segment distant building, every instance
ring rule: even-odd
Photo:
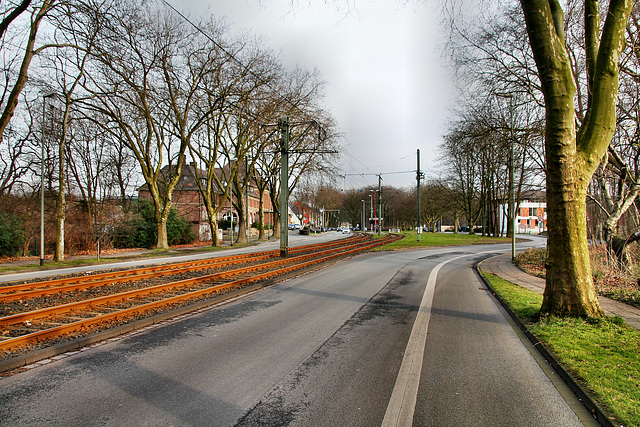
[[[516,234],[539,234],[547,230],[547,223],[546,202],[542,201],[534,201],[524,200],[519,203],[518,211],[516,215]],[[501,218],[506,218],[505,209],[508,209],[508,205],[500,205],[500,212]],[[502,221],[502,231],[506,234],[507,221]]]
[[[179,215],[183,217],[190,223],[195,234],[202,241],[211,240],[211,234],[205,205],[196,181],[196,165],[192,163],[183,166],[180,178],[172,194],[172,204],[176,209]],[[259,221],[259,210],[260,202],[259,195],[255,181],[251,180],[247,190],[249,224]],[[236,221],[238,217],[230,201],[222,199],[222,191],[219,191],[218,203],[224,205],[218,215],[218,220],[227,219],[232,215]],[[273,224],[273,210],[269,196],[265,191],[263,198],[265,218],[265,224]],[[151,196],[146,183],[138,189],[139,199],[151,200]],[[168,176],[170,171],[169,166],[164,166],[160,174]],[[198,170],[199,177],[206,176],[205,171]],[[216,169],[216,173],[220,178],[222,171]],[[245,173],[242,167],[240,173]],[[224,167],[228,169],[229,165]]]

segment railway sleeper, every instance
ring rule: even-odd
[[[44,321],[39,324],[50,327],[54,327],[64,325],[64,323],[58,322],[46,321]]]

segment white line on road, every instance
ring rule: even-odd
[[[443,262],[434,267],[430,274],[408,342],[401,365],[387,409],[382,423],[382,427],[406,427],[412,425],[416,403],[426,341],[435,286],[438,272],[445,264],[464,257],[495,252],[488,251],[474,254],[461,255]]]

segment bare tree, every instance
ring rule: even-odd
[[[17,3],[6,1],[0,8],[0,15],[2,19],[0,26],[0,48],[4,53],[15,49],[16,55],[3,55],[4,63],[0,69],[0,79],[2,83],[0,90],[0,145],[4,138],[6,130],[15,112],[22,91],[27,83],[29,68],[34,57],[42,48],[36,48],[36,40],[40,26],[46,16],[58,2],[54,0],[45,0],[34,3],[28,0]],[[24,37],[20,28],[11,30],[24,14],[29,14],[30,23],[24,29],[28,34]]]
[[[193,136],[206,124],[211,111],[199,107],[207,98],[205,79],[218,68],[214,65],[220,56],[219,50],[200,32],[168,12],[134,1],[122,3],[108,11],[109,26],[101,34],[92,61],[91,77],[84,89],[93,94],[93,102],[86,105],[110,120],[102,125],[116,138],[120,137],[136,158],[154,207],[157,230],[157,249],[168,249],[166,223],[172,204],[172,196],[185,162],[186,151]],[[221,29],[212,21],[205,28],[204,32],[220,39]]]

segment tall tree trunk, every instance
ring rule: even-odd
[[[221,246],[221,242],[219,238],[218,229],[219,231],[218,222],[216,219],[212,219],[214,220],[209,220],[209,222],[212,238],[212,247],[216,247]]]
[[[599,305],[592,278],[586,232],[586,213],[585,204],[587,183],[583,181],[578,183],[573,182],[571,168],[554,166],[547,169],[547,181],[556,181],[555,185],[548,185],[547,191],[548,237],[548,244],[546,284],[541,312],[562,316],[587,317],[599,316],[603,314]]]
[[[238,230],[236,242],[241,243],[248,243],[247,234],[247,219],[245,213],[245,207],[244,192],[237,193],[237,196],[234,205],[236,209],[238,217]]]
[[[259,227],[259,234],[258,239],[261,241],[266,240],[265,233],[265,222],[264,203],[264,199],[262,195],[261,195],[259,203],[258,217]]]
[[[548,226],[548,260],[546,282],[541,313],[565,316],[603,316],[592,280],[586,234],[586,189],[611,140],[615,126],[616,101],[618,88],[618,61],[623,48],[626,25],[634,0],[611,0],[600,40],[598,0],[586,0],[585,5],[585,44],[588,56],[587,67],[590,97],[586,118],[577,133],[574,99],[576,89],[570,59],[565,46],[563,13],[558,0],[521,0],[530,41],[545,98]]]
[[[167,219],[165,215],[163,215],[157,223],[157,242],[156,249],[161,250],[168,250],[169,248],[167,230]]]
[[[64,253],[65,247],[64,243],[65,235],[66,201],[66,189],[67,185],[65,173],[66,168],[65,164],[66,154],[66,143],[69,126],[70,98],[70,92],[65,95],[65,108],[62,120],[62,130],[59,142],[58,153],[58,184],[59,188],[57,201],[56,242],[54,256],[54,260],[59,262],[64,260]]]
[[[54,256],[54,260],[59,262],[64,261],[64,249],[66,206],[66,183],[64,171],[64,143],[60,142],[59,153],[60,158],[59,163],[59,189],[57,198],[56,233],[56,240]]]
[[[273,226],[274,228],[274,232],[273,237],[277,239],[281,238],[280,237],[281,230],[280,221],[280,212],[274,210],[274,222]]]

